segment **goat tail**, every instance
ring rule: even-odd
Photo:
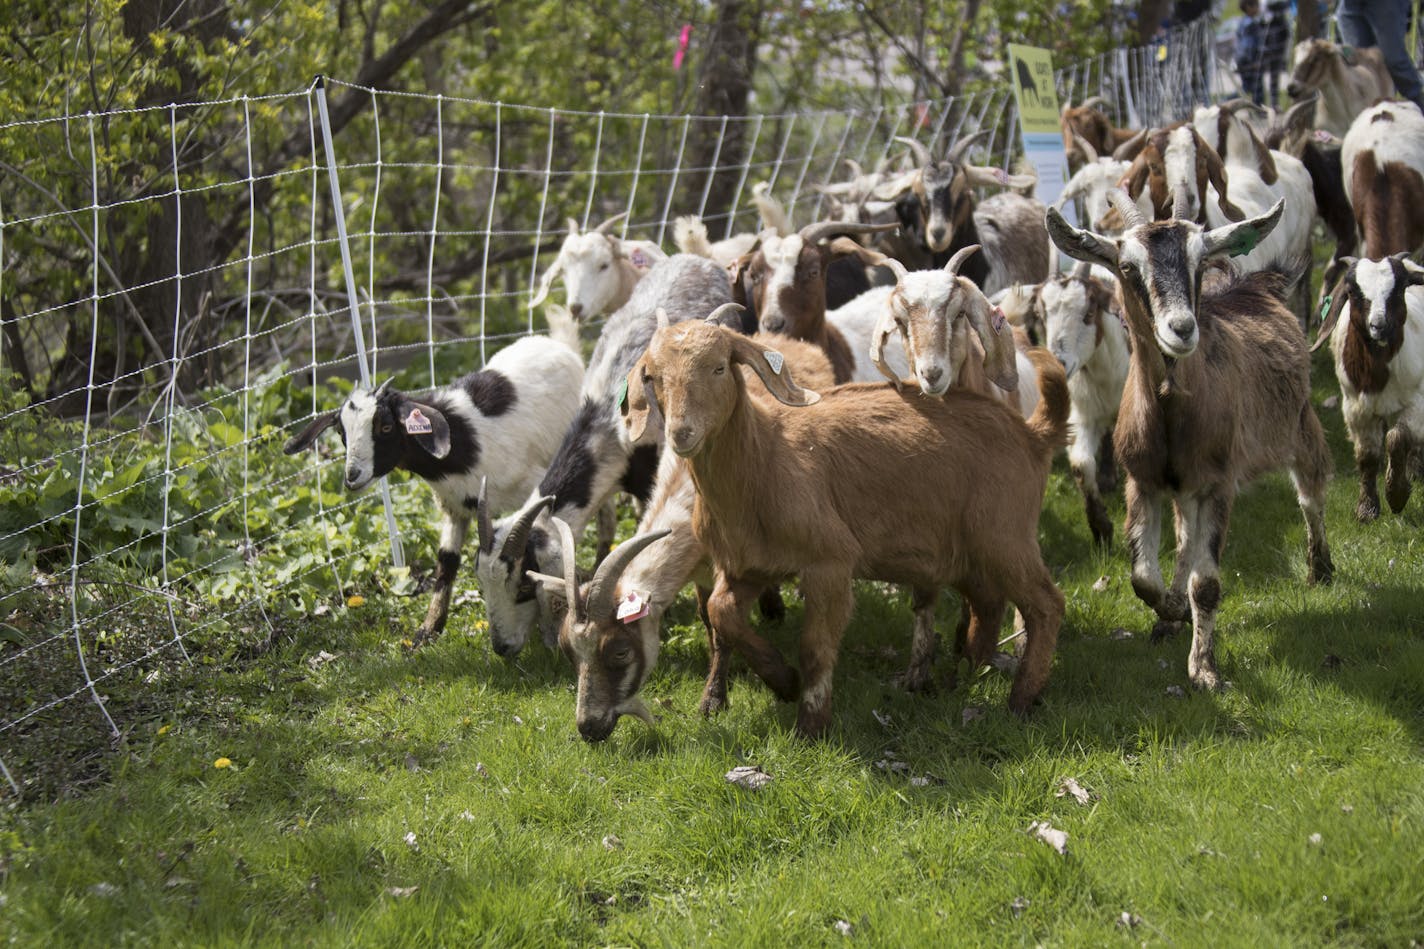
[[[674,222],[673,231],[673,242],[681,252],[708,258],[713,256],[705,224],[695,215],[679,216]]]
[[[1034,366],[1040,394],[1039,402],[1033,413],[1026,421],[1031,432],[1040,442],[1047,460],[1056,449],[1066,446],[1069,435],[1070,400],[1066,373],[1063,367],[1049,351],[1041,347],[1031,347],[1026,354]]]

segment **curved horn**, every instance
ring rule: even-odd
[[[813,245],[833,236],[876,233],[899,229],[897,223],[884,224],[873,224],[833,221],[824,221],[806,225],[798,233],[806,244]]]
[[[628,211],[625,210],[599,224],[595,229],[595,233],[608,234],[611,227],[628,216]]]
[[[846,158],[844,163],[849,169],[854,179],[858,179],[864,177],[864,171],[861,165],[854,159]]]
[[[1257,104],[1251,100],[1243,97],[1236,97],[1221,104],[1221,109],[1230,114],[1234,114],[1244,108],[1265,115],[1269,114],[1263,106]]]
[[[494,535],[488,506],[487,485],[487,478],[482,478],[477,503],[477,514],[478,548],[479,553],[488,556],[493,552]]]
[[[1090,142],[1074,130],[1072,133],[1073,141],[1086,157],[1087,162],[1092,163],[1097,161],[1099,157],[1097,150]]]
[[[1109,104],[1106,98],[1101,95],[1095,95],[1086,99],[1079,104],[1078,108],[1100,107],[1105,113]]]
[[[901,136],[897,136],[893,139],[908,146],[911,150],[917,163],[923,167],[932,164],[933,160],[927,147],[922,143],[912,138]]]
[[[723,325],[721,321],[722,316],[727,313],[737,313],[746,311],[746,307],[736,302],[730,302],[719,305],[705,318],[704,322],[715,325]]]
[[[612,617],[615,606],[618,583],[622,575],[635,557],[647,547],[671,533],[668,528],[636,535],[614,548],[600,564],[590,582],[586,604],[586,616],[600,620]]]
[[[378,398],[389,390],[393,381],[393,377],[388,377],[380,383],[373,392],[372,394],[374,398]]]
[[[576,552],[576,546],[569,525],[560,518],[552,517],[553,523],[560,540],[562,555],[564,579],[567,601],[575,619],[579,621],[587,620],[587,610],[580,607],[580,598],[578,594]]]
[[[969,148],[980,138],[988,135],[990,130],[986,129],[981,129],[963,137],[951,147],[947,157],[950,162],[961,163]]]
[[[1115,160],[1124,161],[1131,161],[1145,145],[1149,129],[1142,129],[1131,138],[1114,149],[1112,156]]]
[[[1124,220],[1124,230],[1130,230],[1148,223],[1141,211],[1125,191],[1120,188],[1113,188],[1108,191],[1107,198],[1110,205],[1113,209],[1117,210]]]
[[[904,279],[909,272],[905,265],[897,259],[880,252],[868,252],[864,258],[870,266],[884,266],[891,270],[898,282]]]
[[[533,500],[519,511],[500,548],[499,555],[502,559],[515,560],[522,559],[534,521],[543,508],[551,504],[555,499],[553,495],[547,495]]]
[[[944,269],[951,274],[958,275],[958,271],[963,262],[981,249],[981,245],[977,244],[972,244],[964,247],[957,251],[950,259],[947,263]]]

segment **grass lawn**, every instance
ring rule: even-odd
[[[411,657],[397,643],[423,612],[424,598],[382,600],[293,628],[261,659],[199,670],[169,692],[183,693],[111,757],[107,779],[65,800],[22,804],[0,823],[0,934],[19,944],[618,945],[988,944],[1395,945],[1424,940],[1424,551],[1424,498],[1368,527],[1353,522],[1355,483],[1338,407],[1321,408],[1338,466],[1327,515],[1338,579],[1332,588],[1305,587],[1303,524],[1285,476],[1269,476],[1239,498],[1224,559],[1218,654],[1227,691],[1195,694],[1185,681],[1186,638],[1150,645],[1151,614],[1132,596],[1119,535],[1109,554],[1093,552],[1076,492],[1060,458],[1041,525],[1045,553],[1069,601],[1051,682],[1029,722],[1006,712],[1007,677],[994,671],[957,690],[908,696],[893,683],[908,659],[909,597],[862,583],[838,671],[831,738],[813,745],[791,737],[794,711],[745,674],[735,680],[730,711],[709,721],[696,714],[706,655],[690,594],[671,611],[666,650],[648,690],[658,727],[626,718],[608,743],[592,747],[575,738],[570,668],[535,643],[512,664],[491,654],[478,605],[459,607],[443,640]],[[723,774],[739,764],[761,765],[774,779],[758,792],[727,784]],[[789,617],[772,636],[791,649],[802,613],[788,586]],[[1064,856],[1027,830],[1037,820],[1069,834]],[[1317,405],[1336,390],[1324,353],[1316,361]],[[1071,777],[1092,795],[1086,805],[1054,792]],[[958,608],[944,604],[942,633]]]

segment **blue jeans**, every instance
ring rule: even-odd
[[[1375,46],[1379,48],[1397,89],[1402,96],[1424,107],[1424,85],[1406,46],[1410,0],[1341,0],[1335,17],[1344,43],[1353,46],[1366,47]]]

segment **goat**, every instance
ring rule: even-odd
[[[880,256],[842,235],[871,233],[892,229],[895,225],[869,225],[823,222],[804,226],[799,232],[783,236],[765,231],[753,248],[730,266],[734,301],[742,304],[763,332],[780,333],[820,345],[830,358],[838,382],[850,381],[856,360],[839,332],[825,321],[833,282],[839,277],[836,297],[853,296],[869,288],[863,267]],[[845,283],[854,271],[861,278],[853,294]],[[850,268],[834,266],[837,262],[854,260]]]
[[[853,605],[851,582],[857,577],[911,585],[918,601],[930,601],[945,584],[958,588],[972,608],[965,653],[973,665],[986,662],[993,650],[1006,599],[1015,602],[1027,620],[1027,646],[1010,693],[1010,709],[1026,714],[1047,681],[1064,603],[1038,550],[1037,523],[1052,450],[1064,440],[1068,407],[1066,386],[1046,393],[1041,410],[1026,424],[1000,402],[958,389],[942,399],[913,398],[882,385],[848,384],[819,395],[798,385],[782,365],[754,342],[703,322],[660,328],[630,375],[627,415],[632,436],[663,428],[668,446],[688,460],[697,492],[692,528],[716,567],[707,613],[711,627],[741,653],[781,700],[799,699],[796,730],[806,737],[821,736],[829,725],[833,673],[840,639]],[[747,623],[747,613],[761,586],[792,574],[799,576],[806,603],[799,676]],[[749,398],[748,383],[731,365],[748,366],[778,402]]]
[[[1158,614],[1154,640],[1171,634],[1189,616],[1194,628],[1187,675],[1198,688],[1216,688],[1220,683],[1214,651],[1215,620],[1221,598],[1219,565],[1231,508],[1240,484],[1281,465],[1289,468],[1306,523],[1309,582],[1330,582],[1333,572],[1323,518],[1330,459],[1322,428],[1310,404],[1309,355],[1301,328],[1279,299],[1286,279],[1276,271],[1227,276],[1222,285],[1202,288],[1202,275],[1211,258],[1244,253],[1282,220],[1284,201],[1253,218],[1209,229],[1182,219],[1149,223],[1123,192],[1113,192],[1114,205],[1127,223],[1127,231],[1115,239],[1073,226],[1050,209],[1047,226],[1056,245],[1071,257],[1106,267],[1116,274],[1133,350],[1114,435],[1117,461],[1127,473],[1125,533],[1129,547],[1134,592]],[[1171,590],[1164,590],[1158,559],[1161,530],[1161,496],[1174,498],[1178,555]]]
[[[1316,113],[1316,126],[1342,138],[1355,118],[1380,99],[1390,99],[1394,93],[1393,80],[1378,49],[1343,47],[1323,39],[1310,39],[1298,43],[1294,51],[1292,76],[1286,91],[1292,100],[1301,100],[1313,92],[1321,94]]]
[[[1311,92],[1309,97],[1291,106],[1268,130],[1264,140],[1270,149],[1295,157],[1301,162],[1310,177],[1317,210],[1326,227],[1336,239],[1336,246],[1322,279],[1322,296],[1337,280],[1342,258],[1354,252],[1358,242],[1358,233],[1354,216],[1344,184],[1341,155],[1341,140],[1314,128],[1314,116],[1319,93]]]
[[[709,258],[724,267],[732,267],[735,261],[749,253],[766,231],[789,234],[792,229],[783,207],[769,192],[769,182],[761,182],[753,187],[753,202],[758,210],[763,229],[756,233],[738,233],[716,242],[710,241],[705,224],[695,215],[682,215],[674,221],[674,244],[681,252]]]
[[[1111,229],[1110,210],[1106,195],[1127,173],[1131,165],[1130,161],[1112,157],[1100,157],[1081,166],[1066,183],[1055,204],[1060,210],[1070,201],[1076,201],[1080,219],[1100,230]],[[1145,194],[1139,194],[1138,203],[1143,213],[1151,213],[1150,198]]]
[[[696,585],[699,605],[705,618],[705,603],[712,586],[712,564],[692,528],[695,492],[688,462],[673,452],[663,452],[654,490],[636,534],[613,550],[583,588],[578,587],[573,567],[573,538],[564,522],[555,520],[564,550],[564,577],[534,576],[571,604],[560,629],[559,644],[578,674],[576,725],[586,741],[606,739],[623,713],[648,718],[638,694],[659,658],[661,616],[689,581]],[[787,371],[810,384],[828,388],[834,384],[830,363],[817,346],[773,334],[753,336],[756,345],[783,355]],[[708,715],[726,706],[728,655],[721,641],[708,626],[710,665],[700,709]]]
[[[1066,156],[1070,167],[1075,173],[1082,167],[1110,154],[1134,138],[1136,131],[1117,127],[1099,106],[1108,104],[1102,96],[1092,96],[1075,107],[1065,100],[1061,110],[1060,122]]]
[[[425,619],[413,639],[417,644],[440,636],[447,621],[453,582],[459,567],[473,507],[484,521],[492,508],[503,512],[521,503],[553,455],[574,414],[584,369],[579,357],[563,345],[544,337],[523,337],[496,353],[482,370],[433,390],[409,395],[392,388],[389,379],[371,392],[356,389],[339,409],[319,415],[283,446],[288,455],[307,449],[326,428],[336,426],[345,446],[345,485],[355,492],[397,468],[410,471],[430,484],[442,517],[433,597]]]
[[[996,194],[979,203],[974,196],[974,187],[1028,188],[1037,180],[1031,175],[1009,175],[1001,169],[971,165],[963,158],[975,140],[988,132],[982,130],[960,139],[949,151],[945,160],[935,161],[926,146],[912,139],[896,139],[909,145],[921,167],[904,192],[894,197],[906,246],[893,245],[883,248],[890,255],[912,267],[940,267],[959,249],[976,243],[985,247],[985,254],[971,261],[965,275],[988,293],[1014,283],[1035,283],[1048,277],[1049,245],[1043,226],[1043,203],[1014,193]]]
[[[619,488],[642,502],[649,498],[657,465],[658,445],[632,447],[617,420],[619,385],[656,328],[656,309],[665,307],[675,321],[703,316],[731,297],[726,272],[708,259],[679,253],[654,266],[636,287],[628,302],[608,319],[591,356],[576,410],[551,461],[522,509],[492,524],[481,522],[477,574],[485,600],[493,650],[506,658],[521,650],[537,618],[546,645],[554,646],[562,605],[547,598],[526,575],[527,570],[560,574],[562,551],[549,519],[552,512],[579,533]],[[612,523],[602,523],[600,557],[612,535]]]
[[[1375,520],[1381,510],[1376,486],[1382,445],[1386,455],[1386,496],[1392,513],[1401,513],[1411,493],[1410,460],[1424,442],[1424,289],[1424,270],[1401,252],[1381,260],[1345,258],[1346,271],[1333,292],[1333,301],[1315,347],[1330,341],[1342,396],[1343,415],[1353,446],[1361,486],[1355,514],[1360,522]]]
[[[1363,111],[1349,127],[1342,144],[1341,159],[1347,190],[1367,259],[1378,260],[1399,252],[1414,252],[1424,245],[1424,218],[1419,213],[1424,204],[1424,117],[1412,104],[1385,102]]]
[[[625,240],[610,233],[613,226],[627,215],[626,211],[605,221],[594,230],[581,233],[577,221],[568,218],[568,233],[555,260],[545,271],[529,304],[530,310],[545,302],[556,277],[562,275],[566,290],[567,309],[575,321],[593,318],[614,311],[627,301],[637,283],[654,264],[666,259],[667,255],[654,242]]]

